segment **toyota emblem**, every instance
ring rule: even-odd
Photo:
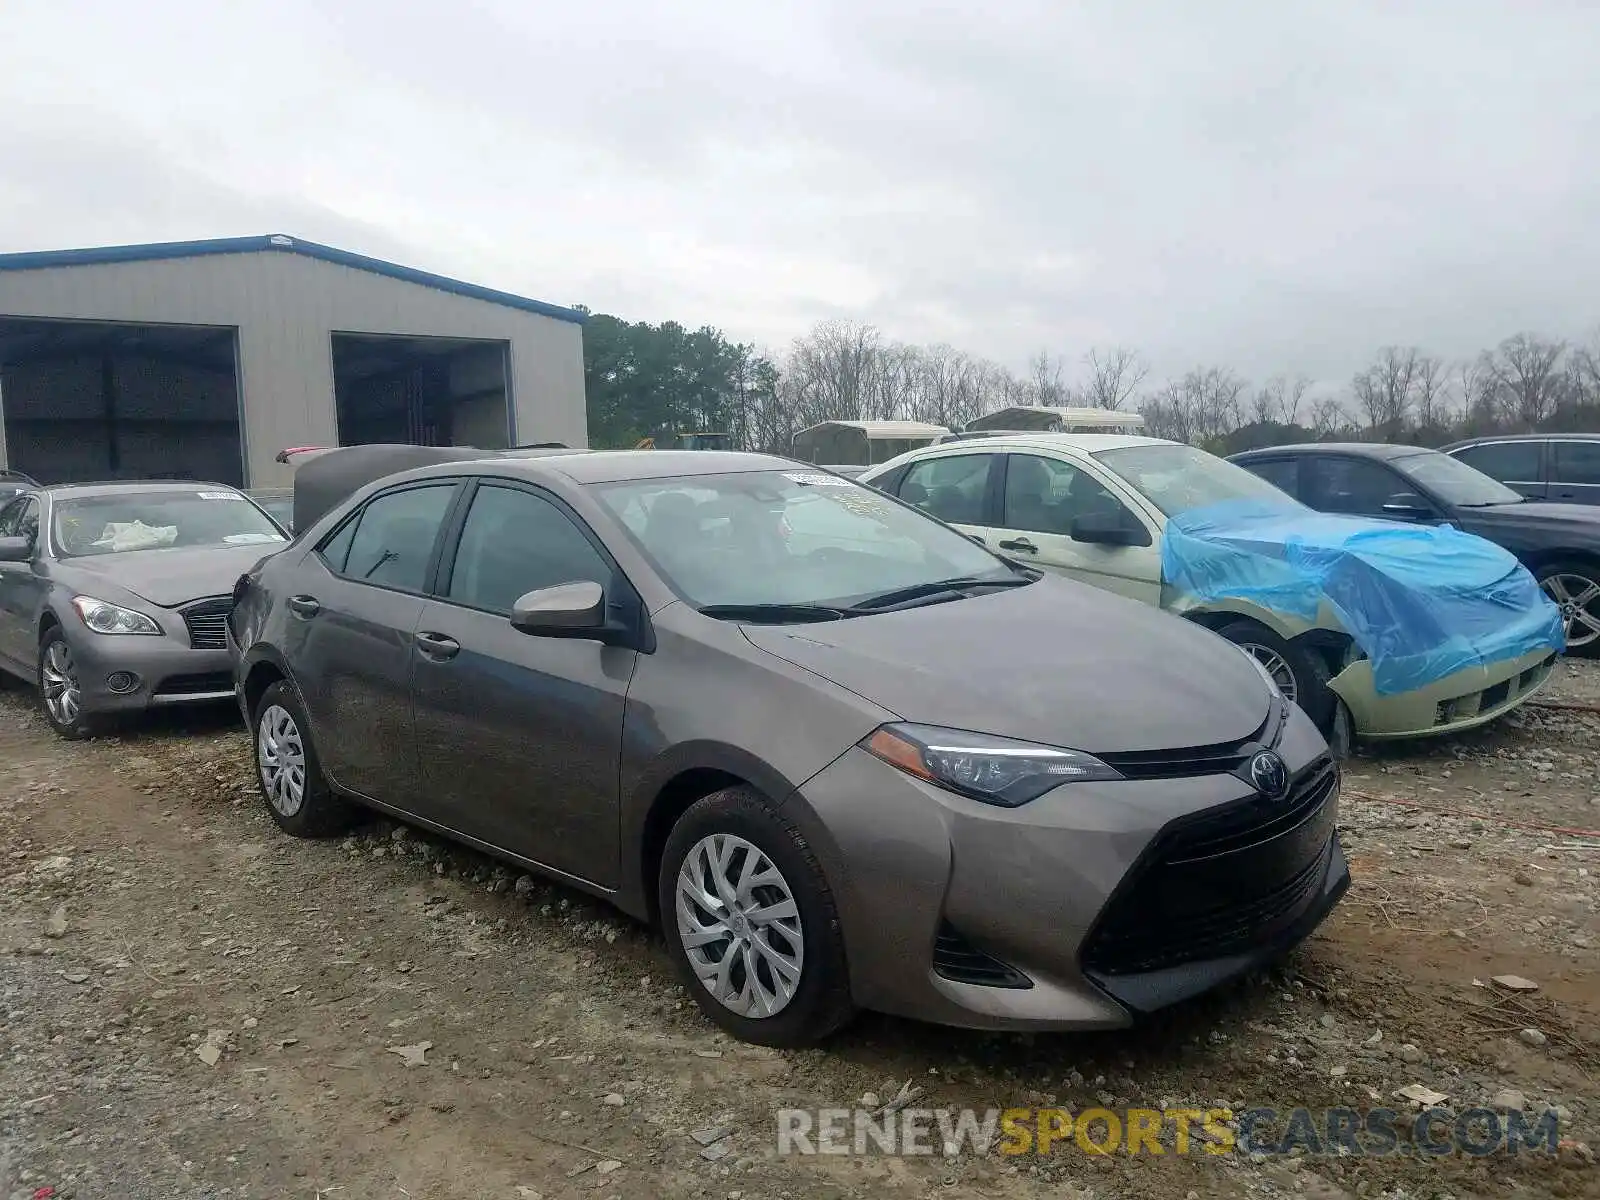
[[[1286,765],[1280,756],[1271,751],[1261,751],[1252,758],[1249,765],[1250,780],[1259,792],[1268,799],[1280,799],[1288,792],[1289,773]]]

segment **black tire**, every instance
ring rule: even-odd
[[[1326,665],[1317,657],[1286,641],[1259,623],[1249,620],[1236,620],[1218,629],[1220,636],[1242,647],[1258,646],[1270,651],[1283,661],[1293,676],[1297,703],[1326,736],[1335,732],[1334,725],[1339,700],[1328,686],[1329,675]]]
[[[357,813],[354,805],[334,792],[320,768],[303,702],[294,686],[282,679],[266,688],[252,710],[251,722],[253,759],[257,785],[270,816],[281,829],[295,837],[320,838],[342,833],[353,824]],[[277,714],[283,714],[290,723],[301,760],[297,806],[282,798],[275,800],[262,752],[270,717],[280,737],[273,739],[282,745],[284,727]],[[292,788],[281,794],[293,798]],[[275,758],[281,751],[273,750]]]
[[[744,1041],[779,1048],[814,1046],[848,1022],[853,1015],[841,922],[821,864],[800,831],[754,789],[735,786],[699,799],[679,818],[664,847],[658,884],[658,898],[664,939],[686,989],[711,1022]],[[800,922],[799,939],[803,948],[799,981],[786,1004],[769,1016],[750,1016],[736,1012],[716,998],[696,974],[684,944],[677,913],[677,880],[688,856],[704,839],[716,835],[732,835],[750,844],[774,866],[795,903]],[[742,974],[743,967],[735,965],[734,975]],[[722,953],[732,954],[731,944]]]
[[[1560,606],[1564,603],[1552,588],[1558,577],[1583,580],[1586,585],[1583,589],[1561,585],[1561,589],[1567,593],[1568,600],[1574,600],[1588,587],[1600,586],[1600,563],[1582,559],[1567,559],[1545,564],[1536,573],[1536,579],[1549,597]],[[1575,646],[1571,644],[1575,634],[1581,638],[1588,632],[1585,627],[1574,620],[1569,609],[1564,609],[1563,616],[1567,631],[1568,646],[1567,651],[1570,656],[1589,658],[1600,657],[1600,636],[1595,636],[1585,644]],[[1600,614],[1600,600],[1591,600],[1583,607],[1591,614]]]
[[[66,740],[80,740],[95,736],[105,728],[105,719],[84,712],[82,708],[82,688],[77,676],[70,643],[60,625],[51,625],[41,637],[36,681],[41,711],[53,731]],[[76,713],[69,719],[59,716],[52,706],[52,696],[61,694],[59,685],[47,677],[56,673],[51,664],[53,657],[63,652],[70,665],[71,688],[77,697]],[[59,645],[62,651],[54,650]]]

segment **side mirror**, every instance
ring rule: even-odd
[[[522,633],[539,636],[566,637],[597,637],[604,624],[605,600],[602,585],[591,581],[582,581],[534,590],[523,595],[515,603],[510,618],[511,625]]]
[[[15,536],[0,537],[0,562],[30,562],[33,556],[34,548],[33,541],[27,537]]]
[[[1072,539],[1082,543],[1124,547],[1150,544],[1149,534],[1141,527],[1136,527],[1121,514],[1100,512],[1087,514],[1075,518],[1070,529]]]
[[[1382,507],[1384,514],[1398,520],[1427,520],[1435,515],[1433,507],[1417,494],[1409,492],[1392,494],[1385,502]]]

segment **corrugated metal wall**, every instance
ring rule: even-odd
[[[239,369],[244,401],[244,439],[248,481],[253,487],[286,484],[288,473],[271,460],[278,450],[289,445],[331,443],[336,433],[330,334],[336,332],[495,339],[508,341],[516,441],[555,441],[587,446],[581,325],[288,252],[262,252],[0,272],[0,316],[233,326],[238,328]]]

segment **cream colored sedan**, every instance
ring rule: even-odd
[[[1169,518],[1231,500],[1299,504],[1256,475],[1194,447],[1147,437],[1085,434],[1020,434],[925,447],[873,468],[860,479],[932,514],[1003,554],[1196,620],[1244,648],[1267,668],[1287,696],[1299,703],[1337,747],[1353,737],[1392,738],[1451,733],[1485,723],[1520,705],[1544,683],[1557,649],[1542,648],[1504,660],[1468,667],[1410,691],[1380,695],[1368,660],[1325,599],[1312,621],[1241,598],[1200,600],[1163,580],[1162,537]]]

